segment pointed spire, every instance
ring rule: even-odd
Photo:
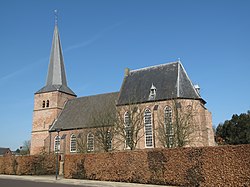
[[[57,14],[56,16],[57,11],[55,11],[55,26],[54,31],[52,44],[50,58],[50,62],[48,70],[48,71],[46,84],[47,85],[37,92],[38,93],[53,91],[59,91],[67,93],[72,95],[76,95],[67,85],[66,75],[64,66],[64,62],[63,57],[61,44],[59,34],[57,22]]]
[[[55,25],[53,38],[51,51],[50,58],[49,71],[48,69],[47,81],[46,85],[63,85],[67,86],[66,75],[64,67],[64,63],[61,45],[59,36],[58,27],[59,26]]]

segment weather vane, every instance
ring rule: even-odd
[[[58,12],[56,8],[54,11],[55,21],[55,25],[57,25],[58,19]]]

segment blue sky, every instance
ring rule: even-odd
[[[216,126],[221,122],[231,118],[232,114],[240,114],[250,109],[250,25],[250,0],[202,0],[105,0],[74,0],[70,1],[62,0],[19,1],[7,0],[0,0],[0,61],[1,65],[0,72],[0,122],[1,128],[0,147],[9,147],[13,150],[17,149],[25,140],[29,140],[31,136],[33,103],[34,93],[45,85],[54,25],[54,17],[53,10],[58,9],[58,22],[63,51],[68,83],[69,87],[79,96],[83,96],[115,91],[119,90],[122,82],[125,68],[135,69],[174,61],[180,59],[193,83],[200,85],[202,97],[207,101],[207,106],[213,115],[213,125]]]

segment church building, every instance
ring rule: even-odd
[[[97,152],[157,148],[170,148],[188,146],[213,146],[215,145],[212,127],[212,118],[211,114],[205,106],[206,102],[201,96],[199,87],[191,82],[183,66],[179,60],[174,62],[133,70],[126,68],[123,82],[119,92],[107,93],[89,96],[79,97],[68,87],[65,70],[61,44],[59,36],[58,25],[55,25],[46,84],[34,94],[34,101],[33,120],[31,138],[31,155],[38,154],[43,151],[50,152],[60,152],[60,154],[75,154],[79,152]]]

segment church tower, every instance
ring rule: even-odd
[[[55,25],[53,38],[50,57],[50,61],[48,69],[47,80],[45,86],[35,93],[34,100],[33,121],[32,125],[31,142],[31,147],[30,154],[32,155],[37,154],[41,152],[45,146],[45,142],[49,137],[49,129],[54,121],[62,110],[66,101],[76,97],[76,94],[67,86],[66,75],[65,71],[62,51],[57,23]]]

